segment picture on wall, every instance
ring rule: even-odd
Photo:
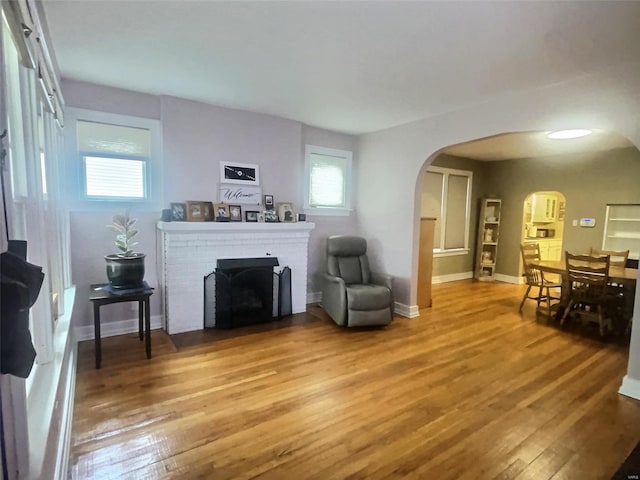
[[[229,183],[259,186],[259,166],[255,164],[249,164],[234,162],[220,162],[220,180],[224,183]]]
[[[218,197],[219,202],[238,204],[259,205],[262,197],[262,189],[258,186],[228,184],[219,184]]]
[[[273,195],[264,195],[264,201],[265,209],[268,210],[273,210],[274,208],[274,200]]]

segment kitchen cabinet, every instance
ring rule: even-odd
[[[540,251],[541,260],[549,260],[558,261],[562,260],[562,240],[561,239],[557,240],[527,240],[527,243],[537,243]]]
[[[640,258],[640,204],[611,204],[606,206],[606,217],[603,240],[602,249],[607,250],[620,251],[629,250],[629,258],[637,259]]]
[[[556,195],[544,193],[540,194],[537,193],[532,196],[532,211],[531,222],[546,223],[554,222],[557,217],[557,212],[558,199]]]
[[[501,200],[493,198],[481,199],[480,217],[479,222],[476,255],[475,270],[474,277],[479,280],[484,281],[494,281],[496,263],[498,250],[499,233],[501,210]]]

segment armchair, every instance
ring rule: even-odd
[[[392,286],[392,277],[379,273],[371,272],[366,254],[367,248],[367,241],[362,237],[343,235],[336,235],[328,238],[327,243],[327,272],[323,277],[323,294],[322,305],[334,322],[339,325],[351,327],[356,326],[387,325],[393,320],[394,308]]]

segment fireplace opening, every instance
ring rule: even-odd
[[[275,270],[280,265],[276,257],[256,258],[219,259],[215,270],[205,277],[204,286],[204,321],[205,327],[212,327],[226,329],[271,321],[275,318],[280,318],[292,314],[291,295],[291,270],[287,267]]]

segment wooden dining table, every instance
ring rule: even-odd
[[[624,315],[628,322],[627,331],[629,330],[633,313],[636,285],[639,273],[639,269],[626,268],[615,266],[610,266],[609,271],[609,281],[623,286],[624,306]],[[564,260],[560,261],[552,260],[538,260],[530,262],[534,267],[544,272],[560,275],[562,279],[563,286],[561,294],[561,304],[566,304],[567,294],[568,289],[567,282],[567,274],[566,263]]]
[[[609,278],[611,282],[635,286],[639,273],[638,269],[625,268],[616,266],[610,266],[609,271]],[[566,278],[566,263],[564,260],[560,261],[550,260],[537,260],[530,263],[541,271],[560,275]]]

